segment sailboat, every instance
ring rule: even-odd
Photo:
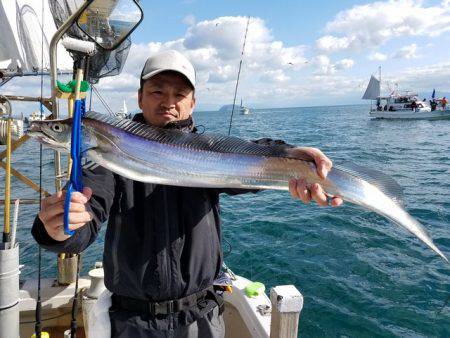
[[[36,327],[43,327],[54,337],[70,337],[71,322],[77,323],[79,336],[96,338],[111,337],[108,310],[112,300],[103,282],[103,270],[101,262],[95,263],[88,276],[79,276],[79,255],[61,254],[57,257],[57,278],[22,279],[19,284],[20,267],[19,262],[19,239],[15,237],[20,200],[12,203],[11,190],[17,199],[18,192],[13,186],[10,190],[12,174],[21,180],[40,194],[49,195],[47,191],[11,167],[11,152],[29,139],[25,134],[16,143],[9,138],[6,152],[5,196],[3,201],[5,218],[3,236],[3,240],[0,244],[0,331],[0,337],[16,338],[33,336]],[[61,22],[58,29],[54,26],[51,32],[43,29],[46,37],[45,41],[52,41],[49,46],[45,43],[30,44],[28,39],[19,41],[13,36],[25,37],[29,29],[23,29],[21,34],[4,35],[12,30],[32,22],[41,22],[31,31],[35,33],[41,30],[42,18],[36,16],[34,20],[22,20],[20,25],[16,25],[16,18],[20,18],[22,13],[42,13],[41,3],[44,7],[47,19],[51,17],[48,0],[41,1],[23,0],[0,0],[0,24],[3,34],[0,40],[0,47],[4,41],[10,48],[0,49],[0,86],[16,76],[47,74],[51,76],[52,90],[52,98],[3,95],[6,100],[41,102],[48,110],[52,111],[52,118],[59,118],[59,103],[62,102],[56,87],[58,73],[56,64],[60,65],[64,59],[60,54],[56,63],[58,41],[73,25],[77,18],[85,17],[87,7],[96,1],[82,2],[79,8],[67,13],[58,13],[58,20],[65,16],[67,21]],[[293,285],[276,286],[270,290],[270,299],[258,284],[258,289],[250,288],[254,283],[243,277],[234,275],[228,267],[224,267],[225,272],[231,281],[233,292],[224,294],[225,307],[224,312],[224,319],[226,326],[226,337],[297,337],[299,315],[303,305],[303,296]],[[61,170],[62,163],[59,153],[55,153],[54,170],[55,189],[60,191],[67,177]],[[138,3],[131,0],[101,0],[104,6],[118,3],[129,9]],[[105,61],[117,60],[120,64],[116,67],[120,72],[122,60],[118,54],[111,54]],[[101,36],[93,41],[110,45],[111,35],[104,40]],[[9,215],[11,203],[15,206],[14,213],[14,220],[11,225]],[[39,198],[34,199],[24,199],[28,204],[39,203]],[[41,58],[39,53],[42,45],[46,56]],[[125,103],[121,112],[128,114]],[[75,299],[79,300],[80,308],[75,307]],[[7,15],[12,20],[3,20]],[[19,7],[16,15],[15,4]],[[128,55],[122,50],[122,55]]]
[[[127,107],[126,102],[127,101],[123,100],[123,105],[121,109],[117,112],[115,114],[117,117],[125,119],[130,118],[130,114]]]
[[[450,119],[450,110],[440,109],[435,109],[425,100],[419,100],[418,93],[407,91],[403,92],[399,92],[398,89],[393,90],[389,95],[381,96],[381,66],[379,69],[379,79],[372,75],[362,99],[367,100],[371,100],[371,106],[369,116],[375,119],[426,119],[430,120],[443,119]],[[373,101],[375,101],[377,105],[373,106]],[[434,97],[432,102],[430,99],[430,103],[434,102]]]
[[[250,109],[247,107],[243,106],[243,103],[241,98],[241,103],[239,109],[240,113],[242,114],[240,115],[248,115],[250,113]]]

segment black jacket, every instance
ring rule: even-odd
[[[224,190],[205,188],[191,188],[143,183],[122,177],[102,167],[83,171],[83,185],[92,188],[93,194],[87,205],[95,216],[93,220],[77,230],[72,237],[62,242],[55,241],[47,233],[41,221],[36,217],[32,230],[33,236],[42,247],[55,252],[79,253],[94,242],[103,223],[108,221],[105,240],[103,262],[105,274],[105,285],[113,293],[134,298],[158,301],[181,298],[211,286],[221,267],[222,260],[220,219],[219,212],[219,193],[224,192],[231,194],[244,193],[250,190]],[[195,311],[178,317],[178,325],[185,325],[202,316],[202,311]],[[171,126],[185,131],[192,131],[192,119]],[[282,143],[268,139],[256,141],[263,144]],[[135,119],[143,120],[141,115]]]

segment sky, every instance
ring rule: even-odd
[[[145,18],[132,35],[133,44],[123,71],[119,76],[102,79],[97,87],[110,106],[118,109],[125,99],[129,110],[137,109],[137,93],[140,73],[147,57],[160,50],[175,49],[186,55],[192,62],[197,71],[197,110],[217,110],[223,105],[232,103],[247,20],[250,17],[237,98],[252,108],[262,108],[369,103],[360,99],[372,74],[378,77],[380,65],[384,93],[388,93],[394,89],[416,91],[421,96],[429,98],[435,87],[438,96],[450,93],[450,0],[437,1],[415,0],[361,1],[342,0],[338,1],[261,1],[251,0],[243,1],[169,0],[163,1],[141,0]],[[15,83],[8,83],[2,91],[26,90],[36,84],[36,80],[20,80]]]

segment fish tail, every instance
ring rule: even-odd
[[[390,201],[385,200],[383,204],[386,206],[390,204],[390,207],[380,209],[379,213],[384,215],[413,234],[418,238],[448,263],[450,263],[448,259],[444,253],[437,247],[421,223],[413,217],[401,206],[389,199]]]

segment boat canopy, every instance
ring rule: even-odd
[[[48,0],[41,1],[31,0],[0,0],[0,30],[2,34],[0,41],[0,70],[6,70],[10,74],[22,74],[26,72],[36,72],[48,70],[50,66],[49,57],[49,46],[52,36],[56,31],[56,27],[50,9]],[[58,69],[63,70],[72,70],[73,65],[73,61],[70,56],[62,46],[58,46]],[[42,34],[43,29],[44,37]]]
[[[380,82],[376,77],[372,75],[366,90],[362,98],[362,99],[373,100],[374,100],[380,97]]]

